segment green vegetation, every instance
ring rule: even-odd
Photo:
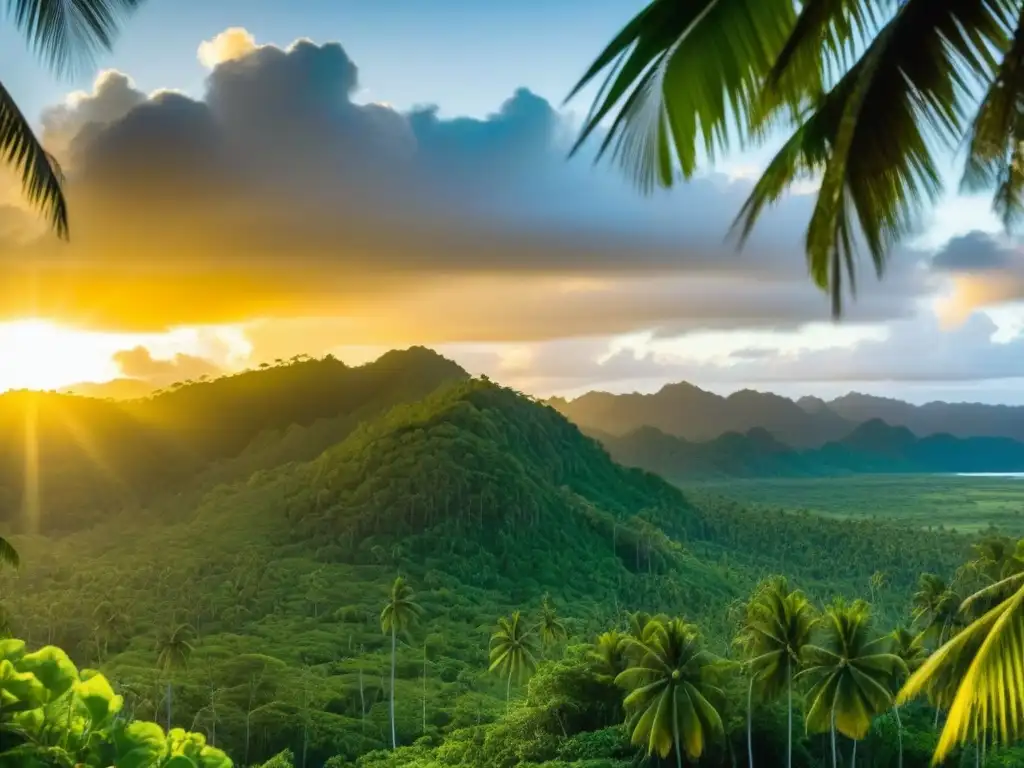
[[[954,530],[965,532],[981,532],[993,527],[1012,535],[1024,535],[1024,481],[1015,477],[973,477],[938,475],[909,475],[887,476],[858,475],[839,478],[763,478],[682,484],[690,496],[707,497],[709,504],[718,495],[725,496],[766,512],[773,509],[797,510],[832,517],[896,521],[923,528]]]
[[[602,132],[601,153],[609,149],[646,189],[696,175],[703,159],[710,162],[733,147],[761,143],[781,129],[793,132],[772,159],[736,218],[735,229],[743,242],[759,217],[797,181],[811,177],[821,180],[805,239],[808,268],[815,284],[830,294],[834,315],[840,315],[845,288],[855,288],[856,250],[866,247],[880,276],[891,248],[916,229],[926,206],[939,199],[944,187],[940,159],[965,149],[964,188],[994,191],[994,208],[1009,229],[1024,213],[1021,128],[1012,117],[1022,90],[1019,66],[1024,27],[1020,3],[1007,0],[958,2],[857,0],[846,2],[772,0],[696,1],[682,7],[674,0],[653,0],[610,41],[573,90],[573,95],[608,71],[578,141]]]
[[[288,428],[272,412],[258,415],[272,426],[240,446],[258,416],[246,414],[232,444],[179,482],[167,471],[150,504],[135,500],[65,515],[46,534],[11,535],[23,566],[0,570],[0,594],[12,631],[35,644],[63,646],[81,667],[99,668],[123,698],[126,714],[197,732],[240,764],[304,768],[480,767],[624,768],[649,751],[673,764],[701,752],[700,765],[726,765],[749,749],[763,766],[784,763],[792,717],[792,766],[818,766],[828,753],[828,736],[805,735],[805,653],[757,646],[751,633],[773,619],[753,606],[768,597],[766,575],[783,572],[794,587],[778,587],[798,634],[827,649],[810,608],[871,595],[872,624],[880,637],[916,612],[929,649],[942,643],[973,618],[955,610],[977,583],[955,574],[978,540],[948,531],[928,531],[877,520],[844,520],[744,505],[720,497],[683,492],[651,474],[615,464],[601,446],[549,407],[491,383],[457,375],[386,411],[368,394],[368,417],[352,425],[351,389],[332,388],[341,417],[319,417],[341,436],[324,452],[319,447],[329,431],[312,424]],[[907,768],[926,765],[938,741],[932,708],[923,702],[879,713],[858,747],[862,764],[895,765],[901,743]],[[376,395],[428,380],[417,367],[444,368],[442,358],[416,351],[391,355],[396,383],[376,373]],[[285,366],[245,375],[253,404],[298,373]],[[915,594],[921,572],[945,575],[930,582],[940,593]],[[331,362],[296,361],[295,370],[342,371]],[[188,391],[214,382],[180,387],[179,402],[209,403]],[[1013,548],[992,539],[984,557],[998,558]],[[79,467],[69,458],[64,467],[75,477],[85,477],[90,463]],[[671,716],[658,715],[658,700],[684,708]],[[663,661],[679,676],[651,677]],[[850,735],[839,726],[839,748],[848,748]],[[253,460],[256,470],[244,474],[242,456]],[[893,693],[903,673],[892,672]]]
[[[50,645],[29,653],[23,640],[6,639],[0,641],[0,764],[6,768],[41,768],[61,766],[97,768],[138,766],[148,768],[231,768],[231,761],[224,752],[207,744],[204,735],[178,729],[163,731],[156,723],[137,721],[123,715],[123,697],[115,693],[107,679],[95,670],[79,670],[61,649]]]

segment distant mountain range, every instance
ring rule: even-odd
[[[754,428],[743,434],[730,432],[705,442],[693,442],[667,434],[652,427],[644,427],[622,436],[594,433],[617,462],[656,473],[674,482],[727,477],[808,476],[827,476],[857,473],[925,473],[1024,472],[1024,442],[1002,437],[978,437],[960,438],[947,434],[937,434],[918,439],[907,427],[889,425],[877,418],[856,427],[842,439],[829,442],[818,448],[799,449],[788,446],[763,428]]]
[[[743,434],[760,428],[787,445],[797,448],[816,448],[845,438],[860,424],[876,419],[892,426],[904,427],[919,438],[941,433],[958,437],[1002,437],[1024,442],[1024,407],[967,403],[933,402],[918,406],[899,400],[852,393],[830,401],[807,396],[795,401],[775,394],[745,390],[723,397],[684,382],[667,385],[656,393],[615,395],[602,392],[591,392],[573,400],[553,398],[548,403],[588,431],[621,437],[647,426],[692,442],[706,442],[731,432]]]

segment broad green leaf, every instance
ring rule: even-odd
[[[87,710],[94,726],[98,726],[105,722],[109,717],[119,711],[123,703],[123,698],[115,693],[106,678],[100,674],[95,674],[86,681],[76,684],[75,692]]]
[[[17,667],[20,671],[33,673],[48,692],[51,700],[59,697],[71,689],[78,680],[78,671],[74,664],[63,650],[55,646],[46,646],[37,651],[25,655],[17,662]]]

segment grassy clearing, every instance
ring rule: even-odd
[[[854,517],[898,520],[928,528],[942,527],[963,532],[978,532],[993,526],[1009,534],[1024,535],[1024,478],[938,475],[867,475],[829,478],[791,478],[736,480],[704,483],[692,486],[724,495],[753,506],[799,509],[834,517]]]

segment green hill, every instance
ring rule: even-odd
[[[82,666],[100,666],[124,691],[134,712],[162,721],[164,678],[156,669],[155,638],[171,625],[187,621],[200,636],[187,669],[174,673],[174,722],[215,731],[218,744],[251,763],[289,747],[315,767],[333,755],[349,760],[386,744],[388,646],[377,619],[392,577],[401,572],[413,586],[426,615],[398,656],[398,740],[407,745],[425,733],[431,739],[501,717],[505,685],[487,674],[487,639],[496,618],[518,608],[534,617],[544,593],[550,594],[577,644],[618,623],[625,610],[667,611],[700,623],[720,652],[728,651],[732,605],[768,572],[786,572],[816,599],[864,592],[874,572],[887,573],[891,588],[877,599],[879,610],[897,620],[920,571],[949,572],[963,560],[969,540],[953,534],[929,533],[871,522],[840,521],[772,510],[752,511],[721,498],[688,496],[654,475],[615,464],[601,446],[551,408],[485,381],[459,380],[444,385],[422,400],[401,404],[352,428],[356,406],[330,429],[265,430],[240,456],[283,459],[240,480],[209,487],[211,467],[238,467],[239,456],[219,465],[207,463],[193,480],[201,490],[165,493],[148,506],[131,506],[65,538],[13,537],[27,564],[19,574],[0,572],[0,590],[13,632],[34,642],[55,642],[70,650]],[[344,438],[310,462],[294,460],[333,434]],[[287,420],[260,413],[260,429]],[[232,451],[242,440],[235,438],[206,456]],[[176,402],[206,402],[184,389]],[[355,398],[372,412],[378,397]],[[219,416],[204,409],[211,434]]]
[[[401,402],[422,397],[446,381],[465,378],[467,374],[452,362],[423,347],[389,353],[367,366],[350,367],[335,358],[309,359],[182,386],[143,399],[119,402],[53,393],[11,392],[0,395],[0,524],[9,529],[53,531],[76,530],[112,512],[129,507],[142,507],[169,493],[246,477],[254,470],[297,460],[308,460],[342,438],[359,423]]]

